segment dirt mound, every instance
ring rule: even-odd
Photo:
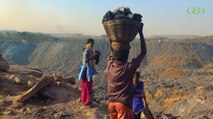
[[[196,68],[198,68],[202,67],[202,65],[199,61],[199,60],[196,59],[195,56],[189,56],[181,57],[177,56],[165,55],[160,55],[162,56],[157,56],[151,61],[150,65],[153,67],[159,67],[170,66],[174,67],[181,66],[185,66],[189,67],[189,66],[193,67],[192,66]]]
[[[152,80],[151,79],[145,80],[145,86],[148,100],[149,100],[150,107],[151,109],[158,118],[162,117],[167,118],[181,119],[182,118],[197,118],[195,119],[202,118],[212,118],[213,114],[212,110],[213,92],[213,84],[212,71],[208,70],[208,71],[201,71],[205,69],[202,69],[198,70],[190,71],[194,73],[190,76],[185,77],[183,74],[183,77],[174,79],[172,78],[167,78],[170,80],[166,80],[162,78],[158,79]],[[210,73],[210,76],[208,76],[208,72]],[[197,73],[199,72],[204,72],[202,73]]]

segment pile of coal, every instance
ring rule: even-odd
[[[103,22],[106,22],[110,20],[119,19],[129,19],[139,22],[143,21],[142,20],[142,15],[136,13],[132,13],[130,9],[127,7],[121,6],[123,7],[120,7],[112,12],[113,11],[109,11],[104,15],[103,20]]]

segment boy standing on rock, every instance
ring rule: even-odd
[[[139,66],[146,54],[146,46],[145,41],[142,30],[143,28],[143,24],[141,24],[141,28],[139,30],[140,39],[141,43],[141,51],[139,55],[136,58],[132,59],[132,62],[127,62],[129,53],[129,49],[123,50],[115,50],[114,46],[110,43],[111,49],[111,53],[108,59],[107,73],[108,79],[108,92],[109,102],[108,109],[110,113],[110,118],[113,119],[134,119],[134,115],[132,110],[133,90],[134,89],[133,84],[133,80],[132,78],[135,72]]]

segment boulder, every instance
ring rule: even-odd
[[[37,81],[39,80],[31,79],[29,81],[28,79],[27,85],[28,87],[32,87],[39,82]]]
[[[43,77],[41,81],[40,81],[35,85],[27,91],[22,94],[18,95],[15,100],[18,102],[24,103],[23,102],[30,98],[38,92],[43,88],[47,86],[53,82],[55,80],[51,77],[44,76],[46,77]]]

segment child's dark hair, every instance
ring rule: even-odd
[[[140,77],[140,74],[137,70],[134,74],[134,78],[137,79],[141,78]]]
[[[94,40],[92,39],[87,39],[87,40],[86,44],[90,43],[94,43]]]
[[[90,38],[91,39],[87,39],[86,44],[90,43],[94,43],[94,40]],[[84,52],[85,48],[84,46],[83,50]]]
[[[129,49],[127,50],[112,50],[112,52],[116,60],[122,62],[127,62],[129,53]]]

